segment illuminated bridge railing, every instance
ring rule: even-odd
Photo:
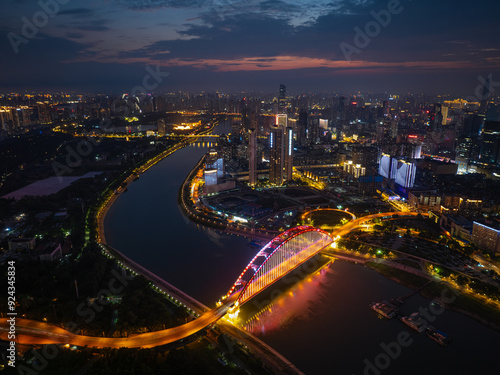
[[[236,292],[240,293],[238,300],[240,305],[245,302],[316,254],[323,248],[329,245],[333,240],[327,233],[319,229],[308,226],[299,226],[286,231],[272,240],[261,249],[248,265],[239,277],[226,296],[227,297]]]

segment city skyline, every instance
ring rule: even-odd
[[[480,76],[496,76],[499,72],[500,47],[495,38],[495,18],[500,6],[490,2],[446,1],[437,3],[428,1],[307,1],[286,2],[280,1],[112,1],[97,5],[91,1],[68,2],[55,0],[30,4],[10,1],[0,19],[4,36],[1,40],[3,54],[0,90],[52,90],[129,91],[144,79],[146,66],[158,67],[169,76],[151,91],[189,90],[200,91],[273,90],[279,83],[286,82],[290,92],[305,91],[348,91],[449,93],[459,95],[473,95]]]
[[[146,374],[311,375],[328,373],[377,375],[489,373],[496,364],[495,357],[482,357],[500,337],[500,92],[500,43],[497,39],[499,3],[486,1],[337,0],[4,0],[0,21],[0,265],[0,348],[0,370],[10,373]]]

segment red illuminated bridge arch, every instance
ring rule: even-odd
[[[327,232],[310,226],[299,226],[294,228],[289,229],[273,239],[262,248],[246,267],[224,298],[227,298],[235,293],[239,293],[238,303],[242,304],[297,267],[315,255],[322,249],[334,241]]]

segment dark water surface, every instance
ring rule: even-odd
[[[262,313],[252,326],[251,330],[308,374],[441,374],[445,373],[470,374],[497,373],[498,364],[497,356],[500,340],[500,334],[486,328],[472,319],[457,313],[446,311],[438,315],[432,325],[450,335],[454,341],[446,347],[442,347],[422,334],[417,333],[397,320],[379,319],[376,313],[368,308],[369,302],[406,295],[410,290],[362,266],[335,260],[333,264],[281,293],[283,297],[276,300],[270,310]],[[117,201],[108,213],[105,223],[107,241],[112,246],[166,280],[210,307],[227,291],[248,262],[258,250],[246,244],[250,241],[242,237],[221,234],[189,222],[182,214],[177,204],[178,189],[189,172],[208,149],[201,147],[189,146],[170,156],[139,177]],[[408,331],[411,344],[398,351],[393,344],[393,359],[384,354],[381,344],[395,342],[402,331]],[[416,295],[402,307],[407,314],[429,305],[430,301]],[[378,355],[378,366],[388,368],[365,370],[367,360],[374,363]]]

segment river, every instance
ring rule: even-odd
[[[490,372],[497,366],[495,352],[500,338],[500,334],[461,314],[448,311],[435,315],[436,319],[432,324],[450,335],[454,341],[446,347],[441,347],[423,334],[416,333],[397,320],[379,319],[376,313],[367,307],[370,302],[406,295],[410,290],[365,267],[341,261],[336,261],[302,281],[283,290],[270,309],[262,313],[250,328],[255,334],[284,355],[308,375],[337,374],[432,374],[449,373],[462,374]],[[216,301],[225,294],[248,262],[258,250],[248,245],[249,240],[242,237],[223,234],[194,224],[184,217],[177,204],[178,189],[189,172],[207,150],[206,147],[189,146],[168,157],[149,170],[128,187],[128,191],[120,196],[108,213],[105,222],[106,236],[108,244],[208,306],[213,307]],[[393,358],[385,355],[381,345],[396,341],[402,331],[409,331],[408,337],[400,351],[394,349]],[[408,314],[422,307],[429,307],[429,301],[416,294],[404,305],[403,311]],[[367,362],[378,364],[380,369],[366,370]]]

